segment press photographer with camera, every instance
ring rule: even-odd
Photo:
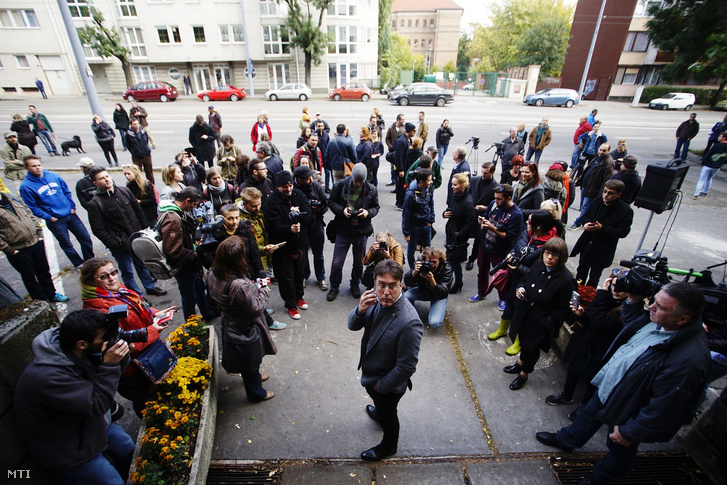
[[[84,309],[99,310],[108,313],[110,308],[119,305],[127,305],[127,314],[115,321],[120,329],[126,332],[132,331],[127,341],[132,344],[130,354],[132,359],[136,357],[146,348],[160,337],[160,333],[166,328],[170,320],[160,323],[156,322],[176,308],[172,306],[163,310],[153,309],[147,301],[136,292],[127,288],[120,280],[119,270],[115,268],[113,259],[105,257],[95,257],[85,262],[81,268],[79,278]],[[118,389],[119,394],[132,402],[135,413],[140,417],[150,390],[150,382],[133,362],[124,371],[119,382]]]
[[[414,268],[415,254],[418,247],[423,248],[431,245],[432,227],[435,220],[433,196],[430,189],[432,182],[432,171],[427,169],[422,169],[417,173],[416,178],[417,185],[407,190],[404,202],[402,218],[402,231],[407,242],[407,258],[410,268]]]
[[[446,260],[445,251],[435,247],[425,247],[422,252],[422,259],[415,262],[412,269],[404,275],[405,288],[409,288],[404,295],[413,305],[415,301],[426,301],[430,302],[428,322],[433,329],[442,326],[446,313],[446,307],[454,279],[452,268]]]
[[[89,310],[77,310],[65,317],[59,326],[44,331],[34,339],[32,349],[34,359],[22,373],[15,388],[14,411],[19,425],[18,429],[36,460],[52,471],[63,483],[101,483],[111,485],[125,485],[130,467],[135,443],[121,427],[111,422],[109,410],[113,404],[120,377],[129,362],[129,345],[122,339],[111,345],[106,335],[116,328],[117,322],[108,320],[104,312]],[[113,458],[113,466],[104,454]]]
[[[376,235],[375,242],[371,245],[361,263],[366,267],[361,280],[368,291],[374,287],[374,274],[375,266],[380,262],[389,259],[395,260],[398,264],[403,266],[403,247],[395,240],[390,232],[386,231],[379,231]]]
[[[604,424],[608,425],[608,453],[604,459],[596,464],[591,475],[583,483],[608,483],[618,480],[631,467],[641,442],[666,442],[673,438],[682,425],[691,419],[701,398],[710,366],[710,358],[706,336],[701,324],[701,317],[705,304],[705,297],[697,286],[682,282],[671,282],[660,289],[646,312],[642,301],[632,302],[630,297],[623,305],[621,314],[624,326],[603,358],[604,363],[591,382],[598,390],[570,426],[561,429],[556,433],[536,432],[536,439],[543,444],[569,452],[585,445]]]
[[[329,286],[325,276],[325,266],[323,253],[325,238],[323,215],[328,211],[328,201],[322,185],[313,181],[315,172],[306,166],[300,166],[294,169],[294,186],[302,192],[308,199],[313,215],[311,222],[308,227],[308,245],[305,249],[305,260],[304,283],[310,277],[311,271],[308,254],[310,248],[313,254],[313,267],[318,284],[321,290],[328,290]]]

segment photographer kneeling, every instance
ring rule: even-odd
[[[387,259],[391,259],[403,266],[403,247],[395,240],[390,232],[386,231],[379,231],[376,235],[376,241],[371,245],[361,263],[366,267],[361,280],[368,291],[374,287],[374,274],[375,266],[380,262]]]
[[[137,331],[130,354],[132,359],[137,357],[142,351],[159,338],[160,332],[165,329],[171,319],[162,324],[154,322],[157,317],[172,311],[176,307],[171,307],[158,311],[150,306],[148,302],[137,293],[120,283],[119,272],[112,259],[105,257],[96,257],[85,261],[80,271],[81,294],[84,309],[100,310],[107,314],[112,306],[127,305],[127,315],[113,322],[123,331]],[[140,417],[150,391],[151,383],[133,362],[123,372],[119,381],[118,390],[119,394],[132,402],[135,413]]]
[[[450,290],[453,284],[453,271],[446,259],[444,251],[438,248],[428,247],[421,252],[423,259],[415,262],[414,268],[405,274],[404,281],[407,288],[412,288],[405,292],[405,296],[413,305],[416,300],[431,302],[428,320],[429,324],[433,329],[441,326],[445,317],[448,298]]]

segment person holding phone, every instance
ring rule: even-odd
[[[176,308],[174,306],[161,310],[156,310],[140,295],[121,283],[119,271],[110,257],[96,257],[86,261],[81,268],[80,273],[81,294],[83,301],[83,308],[107,312],[110,307],[117,305],[128,305],[128,315],[117,322],[123,331],[147,328],[147,342],[136,342],[131,349],[131,359],[136,358],[145,348],[160,338],[160,334],[168,325],[171,319],[165,319],[164,323],[157,322],[154,318],[165,317]],[[122,372],[118,387],[119,394],[132,402],[135,412],[140,418],[151,389],[151,383],[133,362]]]

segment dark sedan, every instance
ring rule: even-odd
[[[391,94],[390,101],[395,104],[406,106],[410,104],[423,105],[433,105],[441,107],[454,101],[454,97],[450,91],[445,90],[434,84],[426,83],[418,83],[408,87],[402,91],[396,91]]]

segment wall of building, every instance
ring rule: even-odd
[[[464,10],[457,8],[437,8],[432,10],[412,11],[392,11],[391,20],[391,31],[400,35],[406,39],[414,54],[424,56],[426,61],[431,57],[431,64],[442,68],[449,60],[456,64],[460,31],[460,21]]]

